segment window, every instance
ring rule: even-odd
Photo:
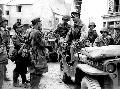
[[[113,25],[114,25],[114,21],[110,21],[112,22],[108,22],[108,26]]]
[[[6,15],[9,15],[9,11],[6,11]]]
[[[114,0],[108,0],[108,13],[113,13],[114,9]]]
[[[22,6],[17,6],[17,12],[21,12]]]
[[[119,1],[120,0],[115,0],[114,3],[115,3],[114,10],[115,12],[119,12],[120,10],[119,6],[120,8]]]

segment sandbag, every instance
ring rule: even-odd
[[[81,53],[92,59],[100,59],[105,58],[116,57],[120,57],[120,45],[109,45],[109,46],[95,47],[88,47],[81,49]]]

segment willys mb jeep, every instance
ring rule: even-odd
[[[70,61],[71,62],[66,62],[66,60],[64,57],[62,60],[60,66],[61,64],[61,69],[63,76],[63,80],[66,82],[72,80],[76,83],[80,85],[81,89],[120,89],[120,45],[108,45],[110,46],[94,47],[88,47],[82,48],[79,52],[75,53]]]

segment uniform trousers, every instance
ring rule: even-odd
[[[42,77],[42,74],[38,74],[32,73],[30,75],[30,79],[31,89],[39,89],[39,84]]]
[[[4,78],[4,67],[5,65],[4,64],[0,64],[0,89],[2,89]]]

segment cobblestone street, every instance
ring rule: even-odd
[[[61,79],[62,77],[60,73],[60,68],[59,63],[48,63],[48,72],[44,74],[41,80],[39,88],[42,89],[81,89],[76,86],[78,85],[72,84],[68,84],[70,85],[65,84]],[[15,67],[15,64],[9,60],[8,62],[7,69],[8,72],[7,73],[8,79],[9,77],[11,81],[7,82],[4,82],[4,84],[3,89],[25,89],[25,88],[19,87],[20,88],[16,87],[13,87],[12,83],[13,81],[12,77],[13,79],[13,71]],[[10,55],[13,49],[13,45],[11,42],[11,46],[10,53]],[[28,72],[27,77],[29,80],[29,74]],[[19,77],[20,82],[21,80],[21,78]],[[27,88],[27,89],[31,89],[29,88]]]
[[[61,79],[62,75],[61,77],[60,72],[59,63],[48,63],[49,68],[48,72],[44,74],[41,80],[40,85],[39,84],[40,89],[76,89],[74,85],[68,85],[64,84],[64,83]],[[9,82],[4,82],[4,86],[3,89],[25,89],[20,87],[20,88],[13,87],[12,83],[12,77],[13,73],[12,73],[15,66],[15,64],[9,60],[9,64],[7,65],[8,71],[7,75],[9,76],[7,77],[11,79],[11,81]],[[29,74],[27,74],[27,78],[29,79]],[[20,80],[21,80],[20,76],[19,79]],[[30,89],[29,87],[28,89]]]

